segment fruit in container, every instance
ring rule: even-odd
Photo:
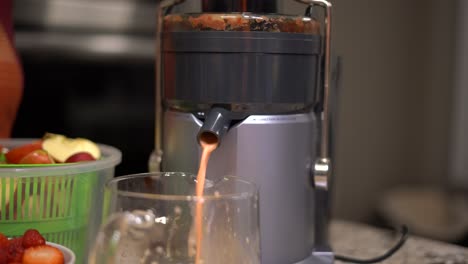
[[[29,229],[22,236],[8,240],[4,235],[0,233],[0,264],[64,264],[64,254],[57,248],[46,244],[46,241],[38,231],[34,229]]]
[[[52,246],[46,245],[31,247],[25,250],[22,260],[22,264],[64,264],[64,257],[62,252],[58,249]]]
[[[63,135],[50,133],[46,133],[44,137],[40,140],[13,148],[9,150],[0,146],[0,164],[43,164],[66,163],[71,163],[98,160],[101,156],[99,146],[92,141],[84,138],[69,138]]]
[[[66,163],[82,162],[87,161],[95,161],[96,159],[88,152],[80,152],[75,154],[74,154],[68,158],[67,159],[65,162]]]
[[[40,140],[32,143],[20,146],[12,149],[8,151],[5,155],[5,156],[7,163],[17,164],[26,156],[30,153],[37,150],[41,150],[42,148],[42,140]]]
[[[9,241],[9,244],[7,248],[7,262],[10,263],[22,263],[23,254],[24,252],[24,248],[22,245],[22,237],[18,237],[13,239]]]
[[[8,252],[6,247],[0,247],[0,263],[8,263]]]
[[[99,159],[101,155],[99,147],[95,143],[90,140],[82,138],[68,138],[62,135],[57,134],[47,133],[43,139],[42,148],[46,151],[58,162],[62,163],[75,154],[82,152],[86,152],[90,154],[95,160]]]
[[[24,248],[27,248],[37,246],[41,246],[46,244],[45,238],[36,230],[34,229],[28,229],[23,235],[23,239],[22,244]]]
[[[55,164],[4,164],[0,164],[0,175],[2,179],[0,183],[0,218],[4,224],[0,223],[0,232],[10,237],[21,235],[25,228],[37,228],[44,233],[44,237],[57,240],[61,245],[54,244],[55,240],[45,243],[57,248],[63,253],[67,264],[76,263],[84,263],[89,250],[87,242],[96,235],[92,232],[88,232],[98,220],[103,209],[103,204],[94,202],[103,200],[101,192],[95,192],[94,188],[101,188],[105,181],[113,176],[113,168],[120,160],[120,152],[111,147],[102,146],[97,144],[101,150],[99,161],[95,161],[71,164],[61,163],[54,159]],[[15,149],[39,141],[49,140],[51,133],[39,140],[11,139],[0,140],[0,144],[4,146],[4,154]],[[76,155],[81,157],[74,161],[84,161],[84,155]],[[69,234],[77,234],[70,239],[66,239]],[[47,152],[41,145],[41,151]],[[73,153],[72,156],[79,153]],[[0,264],[2,263],[0,255]]]
[[[19,161],[18,164],[51,164],[55,163],[54,160],[49,153],[41,149],[32,152],[28,154]]]
[[[7,237],[4,235],[0,233],[0,248],[3,248],[8,246],[9,245],[9,241]]]

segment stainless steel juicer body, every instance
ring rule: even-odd
[[[314,114],[303,114],[279,115],[252,115],[230,128],[223,138],[220,146],[211,157],[206,177],[215,177],[229,175],[240,176],[254,182],[259,186],[262,263],[274,264],[295,263],[310,257],[314,244],[314,191],[310,177],[310,173],[316,156],[313,150],[317,139],[317,123]],[[169,111],[165,113],[163,170],[177,170],[193,172],[197,171],[199,160],[199,148],[196,137],[203,124],[194,114]]]
[[[157,48],[156,74],[157,78],[157,102],[164,102],[165,109],[158,105],[156,119],[165,121],[156,126],[156,149],[162,156],[161,170],[197,172],[200,152],[197,136],[203,132],[213,133],[220,139],[220,146],[213,154],[208,167],[207,178],[233,175],[246,178],[256,183],[260,194],[260,223],[262,264],[305,263],[333,263],[333,257],[327,241],[329,159],[327,146],[328,122],[327,104],[329,76],[330,18],[330,6],[328,2],[320,0],[303,1],[311,5],[320,5],[326,9],[326,23],[325,38],[313,27],[317,25],[311,17],[300,17],[299,23],[308,24],[308,32],[282,32],[281,28],[257,31],[203,30],[181,30],[178,24],[175,30],[164,24],[164,20],[160,19],[158,25],[161,33]],[[261,25],[271,26],[274,22],[256,15],[246,13],[240,18],[253,19]],[[159,12],[161,18],[164,9],[178,1],[161,1]],[[278,21],[299,21],[290,17],[278,15]],[[175,21],[182,21],[187,17],[176,17]],[[199,17],[189,17],[188,21],[194,21]]]

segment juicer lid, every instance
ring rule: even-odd
[[[222,31],[227,32],[231,31],[244,32],[272,32],[295,33],[318,35],[320,34],[320,23],[316,20],[312,18],[304,16],[299,16],[276,14],[233,13],[187,13],[183,14],[171,14],[164,17],[164,32],[211,31]]]

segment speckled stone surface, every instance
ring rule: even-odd
[[[336,254],[355,257],[363,259],[378,256],[384,253],[397,242],[398,237],[392,232],[360,224],[336,220],[331,223],[330,237],[332,246]],[[416,237],[410,236],[404,246],[396,253],[392,257],[380,263],[389,264],[468,264],[468,248],[461,247],[449,244]],[[344,263],[337,260],[335,263]]]

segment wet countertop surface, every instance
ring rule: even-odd
[[[365,225],[344,221],[336,220],[332,221],[330,237],[332,246],[336,254],[348,256],[363,259],[373,258],[381,255],[394,245],[400,237],[394,232]],[[468,248],[431,240],[421,238],[410,235],[405,245],[396,253],[391,258],[379,263],[390,264],[468,264]],[[345,263],[337,261],[336,263]]]

